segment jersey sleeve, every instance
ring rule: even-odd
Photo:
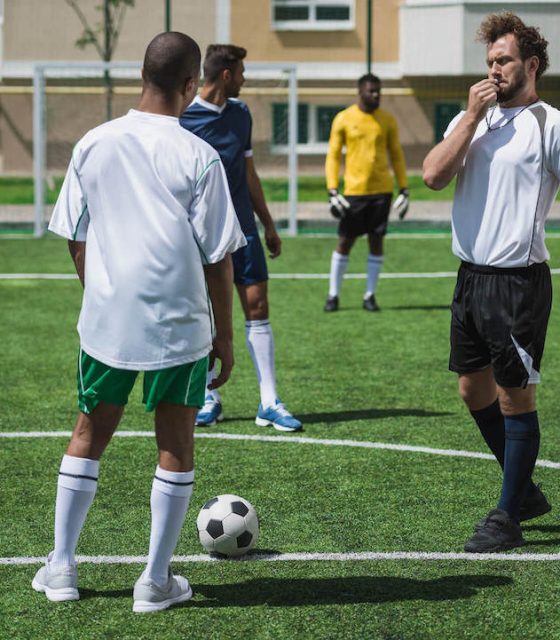
[[[556,118],[550,127],[545,128],[544,140],[546,152],[546,167],[560,183],[560,118]]]
[[[389,120],[388,125],[387,144],[391,158],[391,162],[399,188],[403,189],[408,187],[408,183],[406,173],[406,164],[404,155],[399,138],[398,125],[396,119],[392,117]]]
[[[338,189],[339,181],[340,166],[342,154],[342,150],[345,143],[345,138],[343,117],[341,112],[335,116],[332,123],[328,146],[328,150],[325,164],[326,184],[328,190],[333,189]]]
[[[244,150],[244,157],[253,157],[252,142],[252,117],[247,107],[248,129],[247,139]]]
[[[83,192],[79,176],[75,166],[74,156],[70,162],[64,181],[49,223],[48,229],[54,233],[70,240],[85,241],[89,224],[89,215],[86,198]]]
[[[217,263],[224,258],[227,253],[232,253],[246,244],[246,240],[239,224],[231,198],[224,168],[220,159],[214,158],[204,167],[195,185],[195,194],[189,213],[190,218],[205,264]]]
[[[461,111],[452,119],[443,135],[444,138],[447,138],[449,134],[453,131],[459,122],[465,114],[465,111]]]

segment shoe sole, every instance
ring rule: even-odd
[[[212,426],[216,425],[217,422],[220,422],[224,420],[224,414],[220,413],[216,418],[214,421],[208,422],[203,422],[195,421],[195,426]]]
[[[465,544],[464,549],[465,552],[470,553],[482,554],[487,553],[495,553],[503,551],[507,551],[516,548],[524,546],[528,543],[524,540],[517,543],[508,543],[497,545],[491,548],[481,549],[476,549],[468,548],[468,544]]]
[[[44,593],[49,601],[57,602],[79,600],[79,594],[78,590],[74,588],[54,589],[50,589],[49,587],[38,582],[34,579],[32,582],[32,588],[37,592]]]
[[[133,605],[133,612],[138,613],[149,613],[164,610],[175,604],[187,601],[191,599],[193,595],[192,589],[189,585],[189,590],[186,592],[174,598],[155,603],[146,601],[135,601]]]
[[[269,420],[257,417],[255,418],[255,424],[262,427],[273,426],[276,430],[286,432],[294,432],[303,430],[301,426],[296,428],[279,425]]]

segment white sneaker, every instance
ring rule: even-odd
[[[50,562],[52,555],[52,551],[48,557],[45,565],[38,570],[32,582],[32,586],[35,591],[45,593],[48,600],[56,602],[75,600],[79,600],[79,593],[77,587],[77,565],[54,565]]]
[[[169,568],[167,585],[162,586],[156,583],[151,579],[146,577],[144,573],[139,578],[134,587],[133,599],[134,597],[133,611],[138,613],[147,612],[153,612],[163,610],[174,604],[189,600],[194,595],[187,579],[178,575],[175,577]]]

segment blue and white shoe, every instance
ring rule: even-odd
[[[212,426],[224,419],[223,411],[221,402],[214,399],[212,395],[207,395],[205,399],[205,403],[198,413],[196,418],[195,425],[200,426]]]
[[[265,408],[260,403],[255,421],[258,426],[267,426],[271,425],[277,430],[287,432],[293,432],[302,430],[302,423],[292,415],[281,401],[277,399],[275,405]]]

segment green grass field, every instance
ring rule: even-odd
[[[449,307],[454,281],[452,277],[383,277],[378,288],[379,315],[362,311],[363,278],[345,280],[339,313],[327,315],[321,310],[328,286],[325,278],[293,279],[288,274],[327,274],[334,238],[284,238],[284,255],[269,263],[271,315],[277,348],[278,385],[283,400],[304,423],[305,433],[282,435],[253,424],[259,399],[255,376],[245,345],[240,305],[235,304],[236,368],[222,395],[227,419],[217,427],[197,431],[195,490],[177,554],[202,555],[194,524],[201,505],[217,493],[238,493],[254,503],[261,521],[261,535],[255,553],[278,560],[178,561],[173,569],[189,577],[196,595],[191,602],[155,615],[132,614],[132,588],[142,564],[90,562],[100,556],[145,556],[149,532],[149,495],[156,456],[151,417],[140,405],[140,385],[133,391],[120,431],[141,431],[146,437],[115,438],[103,458],[98,492],[77,551],[91,560],[79,565],[81,602],[55,604],[31,590],[31,579],[52,544],[57,473],[66,437],[23,437],[24,432],[70,431],[76,414],[75,376],[78,342],[75,329],[81,294],[77,280],[0,279],[0,321],[4,331],[1,374],[0,433],[17,432],[19,437],[1,439],[0,637],[19,639],[316,639],[428,640],[435,639],[560,639],[560,555],[545,561],[543,554],[556,554],[560,543],[558,468],[538,466],[535,476],[554,506],[552,513],[523,526],[528,545],[499,559],[425,559],[420,553],[460,553],[475,521],[496,505],[500,483],[499,467],[491,460],[418,452],[412,446],[485,453],[481,438],[457,395],[455,376],[447,371]],[[455,271],[449,236],[427,236],[423,238],[387,236],[384,276]],[[558,411],[560,327],[557,309],[552,312],[538,398],[542,432],[540,459],[560,462]],[[65,242],[53,238],[0,240],[0,273],[73,273]],[[351,257],[349,273],[365,272],[366,244],[361,239]],[[548,239],[552,267],[560,268],[560,236]],[[374,560],[348,554],[397,553],[418,554]],[[408,449],[366,448],[367,443],[405,445]],[[284,554],[347,554],[285,559]],[[230,434],[241,439],[208,438],[204,434]],[[555,294],[560,294],[560,277],[553,275]],[[243,439],[265,435],[274,440]],[[28,564],[12,564],[27,557]]]

